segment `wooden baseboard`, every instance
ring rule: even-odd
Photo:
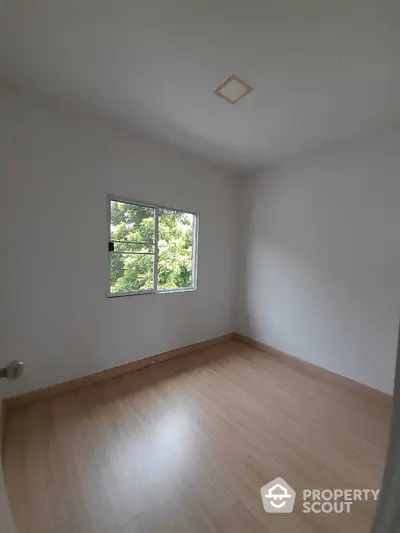
[[[137,370],[178,357],[186,355],[196,351],[205,349],[232,339],[233,333],[228,334],[158,354],[136,361],[122,365],[113,368],[52,386],[30,392],[3,400],[3,411],[7,406],[7,410],[16,408],[30,403],[48,399],[73,390],[107,380],[112,379]]]
[[[267,353],[272,357],[276,358],[286,366],[289,366],[296,370],[309,375],[327,384],[334,384],[346,387],[363,394],[369,395],[373,394],[374,398],[381,397],[383,402],[392,402],[393,396],[346,377],[324,368],[298,358],[295,356],[279,350],[273,347],[250,338],[250,337],[234,332],[231,339],[236,340]]]
[[[278,351],[269,346],[258,341],[254,340],[249,337],[236,332],[232,333],[232,338],[246,344],[250,346],[261,350],[265,352],[270,352],[274,351]],[[284,353],[280,352],[278,352],[282,354]],[[287,355],[289,354],[284,354]]]
[[[0,454],[1,450],[5,413],[6,409],[14,409],[30,403],[47,399],[90,385],[118,377],[137,370],[200,350],[205,349],[232,339],[239,341],[267,353],[272,357],[278,358],[281,363],[307,374],[327,383],[346,385],[361,392],[368,393],[377,393],[392,401],[392,396],[376,390],[372,388],[296,357],[243,335],[235,332],[173,350],[165,352],[103,371],[45,388],[37,390],[3,400],[0,412]]]

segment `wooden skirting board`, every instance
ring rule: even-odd
[[[295,356],[279,350],[273,347],[258,341],[254,340],[247,336],[234,332],[231,339],[239,341],[267,353],[273,357],[279,358],[283,364],[303,373],[317,377],[322,381],[342,383],[346,383],[348,387],[356,391],[374,395],[378,394],[390,402],[392,401],[392,395],[377,390],[373,388],[324,368],[298,358]]]
[[[8,398],[3,401],[3,411],[12,409],[34,402],[43,400],[57,396],[63,393],[71,391],[120,376],[149,366],[169,360],[173,358],[180,357],[199,350],[203,350],[231,339],[234,334],[230,333],[211,339],[203,341],[165,352],[99,372],[86,376],[20,395]]]
[[[265,352],[272,357],[279,357],[282,363],[304,373],[315,376],[322,380],[333,382],[347,382],[348,386],[360,392],[376,394],[378,391],[360,383],[300,359],[243,335],[235,332],[165,352],[103,371],[45,388],[37,390],[3,400],[3,404],[0,416],[0,437],[5,410],[13,409],[34,402],[43,400],[93,384],[118,377],[137,370],[200,350],[206,349],[213,346],[233,339]],[[391,394],[379,393],[391,399]]]

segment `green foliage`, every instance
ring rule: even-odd
[[[193,230],[193,215],[176,211],[159,209],[158,270],[158,288],[163,289],[186,288],[192,286],[192,252]]]
[[[110,282],[111,292],[127,292],[153,289],[155,217],[155,209],[111,201],[111,240],[115,242],[114,247],[115,252],[110,252]],[[160,208],[158,220],[158,289],[169,289],[186,288],[192,286],[192,265],[193,215]]]

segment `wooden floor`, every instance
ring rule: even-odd
[[[231,341],[212,348],[147,368],[118,378],[12,411],[6,419],[4,457],[5,475],[12,507],[20,533],[337,533],[368,533],[375,508],[374,503],[354,503],[350,515],[303,514],[301,493],[303,488],[378,488],[383,470],[390,413],[390,400],[386,396],[324,371],[273,355],[269,355],[237,341]],[[273,515],[264,513],[259,489],[277,476],[283,477],[299,494],[292,515]]]

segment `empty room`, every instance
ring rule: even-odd
[[[2,229],[0,324],[0,533],[396,533],[400,527],[400,364],[397,371],[400,305],[400,5],[396,0],[263,0],[210,2],[206,0],[0,0],[0,222]]]

